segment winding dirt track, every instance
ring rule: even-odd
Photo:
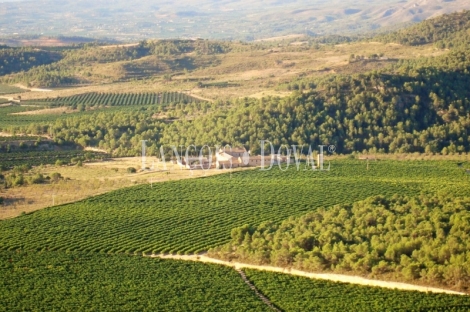
[[[164,259],[170,259],[192,261],[207,263],[211,263],[229,266],[237,270],[245,268],[268,271],[271,272],[276,272],[311,278],[342,282],[369,286],[373,286],[393,289],[418,291],[422,292],[445,293],[449,294],[468,295],[465,293],[438,288],[421,286],[397,282],[382,281],[363,278],[364,277],[337,274],[323,273],[311,273],[293,269],[287,269],[279,267],[260,265],[254,265],[235,262],[230,262],[212,258],[202,255],[162,255],[158,254],[149,256]]]

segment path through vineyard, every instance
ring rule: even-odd
[[[261,300],[273,310],[279,312],[280,312],[280,310],[274,306],[270,300],[261,293],[258,290],[251,282],[246,276],[246,275],[242,270],[238,269],[237,270],[237,271],[240,275],[244,281],[255,293]]]
[[[275,272],[283,273],[311,278],[356,284],[360,285],[373,286],[393,289],[406,290],[413,290],[423,292],[444,293],[451,294],[468,295],[464,293],[432,287],[428,287],[402,283],[367,279],[362,277],[338,274],[324,273],[311,273],[293,269],[289,269],[278,267],[262,265],[255,265],[221,260],[208,257],[204,255],[159,255],[152,255],[149,257],[156,257],[164,259],[171,259],[191,261],[195,261],[225,265],[230,266],[237,270],[245,268]]]

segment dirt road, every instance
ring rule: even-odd
[[[202,255],[153,255],[149,257],[156,257],[164,259],[172,259],[192,261],[197,261],[207,263],[211,263],[230,266],[237,270],[245,268],[261,270],[272,272],[276,272],[311,278],[356,284],[370,286],[374,286],[393,289],[406,290],[411,290],[423,292],[443,293],[452,294],[467,295],[467,294],[459,292],[437,288],[421,286],[397,282],[382,281],[363,278],[364,277],[337,274],[323,273],[311,273],[293,269],[287,269],[279,267],[260,265],[254,265],[235,262],[230,262],[212,258]]]

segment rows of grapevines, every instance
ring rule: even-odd
[[[89,158],[107,157],[107,155],[103,153],[90,152],[78,151],[68,151],[31,151],[9,152],[8,153],[0,151],[0,163],[3,167],[10,168],[21,165],[36,166],[42,164],[44,165],[49,164],[53,164],[60,160],[65,163],[69,163],[72,158],[83,157],[87,154]]]
[[[60,98],[53,98],[41,100],[34,100],[30,102],[49,104],[64,106],[63,105],[69,106],[81,104],[86,105],[100,105],[117,106],[140,105],[163,105],[171,103],[183,103],[198,102],[199,100],[189,95],[183,93],[177,92],[149,93],[102,93],[90,92],[92,93],[87,93]]]
[[[0,144],[4,144],[9,142],[28,141],[36,141],[41,139],[41,137],[35,136],[15,136],[1,137],[0,135]]]
[[[246,269],[245,272],[248,279],[254,284],[256,288],[269,298],[272,303],[284,311],[371,311],[375,312],[382,311],[470,311],[470,296],[429,293],[414,291],[403,291],[335,282],[307,278],[277,273]]]
[[[375,195],[390,196],[394,194],[415,195],[422,191],[448,191],[469,194],[470,185],[467,175],[455,163],[382,161],[376,163],[367,170],[364,162],[339,160],[331,164],[332,170],[328,172],[297,171],[293,168],[284,173],[275,168],[270,171],[247,171],[195,180],[184,180],[150,185],[142,185],[112,192],[75,203],[46,209],[14,219],[0,222],[0,250],[45,250],[86,251],[108,253],[197,253],[228,242],[232,228],[248,224],[256,225],[267,220],[280,222],[290,216],[301,215],[308,211],[343,203],[350,203]]]
[[[130,256],[49,252],[45,253],[31,252],[27,253],[7,252],[0,252],[0,311],[159,311],[269,311],[268,307],[250,290],[235,271],[227,267],[190,262],[164,260]]]
[[[0,107],[0,130],[6,130],[10,126],[22,126],[36,124],[42,122],[52,121],[62,116],[59,115],[19,115],[15,114],[30,111],[42,109],[42,107],[24,106],[15,105],[11,106]]]
[[[48,114],[26,115],[15,115],[14,113],[24,112],[27,111],[44,109],[44,107],[40,105],[42,103],[34,103],[33,105],[39,105],[37,106],[14,106],[0,107],[0,130],[8,130],[8,127],[12,126],[16,127],[23,126],[32,126],[44,123],[51,123],[59,119],[69,118],[71,116],[77,117],[85,115],[89,115],[104,111],[102,112],[110,113],[120,111],[132,110],[133,106],[121,106],[111,107],[80,112],[74,112],[72,116],[70,113],[64,114]],[[140,109],[145,108],[145,106],[141,106]]]

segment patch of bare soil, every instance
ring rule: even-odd
[[[53,108],[36,110],[23,112],[15,113],[10,114],[12,115],[46,115],[57,114],[61,114],[67,111],[69,109],[66,107],[56,107],[58,108]]]

